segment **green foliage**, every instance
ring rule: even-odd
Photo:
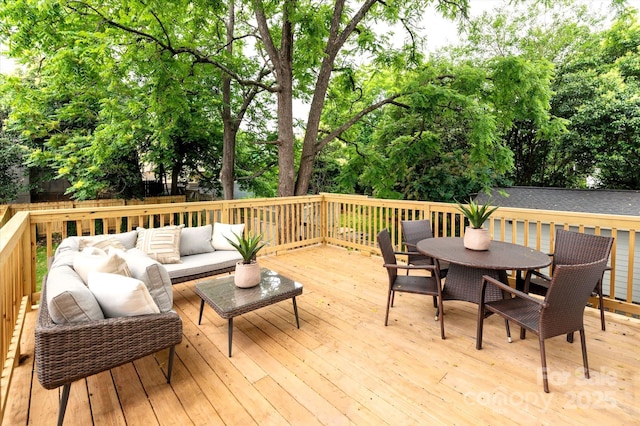
[[[28,154],[28,149],[23,144],[16,132],[9,131],[6,127],[5,123],[8,116],[9,110],[0,100],[0,203],[8,203],[14,201],[20,192],[28,189],[28,187],[24,182],[21,169],[23,157]],[[4,79],[0,74],[0,88]]]
[[[0,35],[12,54],[31,66],[23,77],[10,82],[2,93],[9,109],[8,130],[32,150],[29,164],[71,181],[70,193],[78,199],[112,195],[139,197],[142,164],[152,164],[157,176],[170,176],[174,186],[196,178],[216,195],[220,193],[223,144],[236,141],[233,178],[259,197],[279,194],[279,177],[295,177],[296,165],[314,164],[310,191],[359,192],[383,197],[448,201],[499,184],[552,185],[579,185],[596,172],[602,184],[625,188],[638,185],[633,169],[637,163],[638,117],[639,38],[635,12],[622,10],[611,30],[595,35],[598,20],[570,1],[525,1],[527,9],[506,9],[470,22],[465,31],[469,43],[425,59],[423,41],[414,31],[399,47],[393,44],[403,35],[379,29],[382,23],[414,30],[431,4],[446,18],[467,17],[469,1],[407,0],[365,3],[362,15],[352,3],[339,10],[332,3],[284,1],[235,2],[233,44],[226,37],[228,3],[213,1],[131,2],[113,1],[60,2],[56,0],[33,2],[20,0],[0,4]],[[290,110],[274,107],[277,94],[289,93],[301,100],[319,99],[320,109],[310,112],[303,139],[292,138]],[[256,36],[256,8],[264,12],[269,31]],[[290,23],[292,51],[286,51],[282,40]],[[286,80],[273,81],[291,70],[291,88]],[[267,51],[268,35],[279,55]],[[393,101],[372,109],[379,101],[393,97]],[[222,90],[230,77],[230,93]],[[330,82],[325,95],[323,82]]]
[[[29,141],[34,151],[29,164],[50,169],[57,177],[70,179],[72,186],[68,192],[80,199],[104,196],[138,197],[142,195],[141,169],[143,163],[153,164],[157,176],[171,175],[175,191],[179,182],[186,182],[195,175],[200,178],[204,186],[220,193],[219,181],[222,147],[220,73],[202,58],[209,52],[217,52],[223,42],[224,27],[219,20],[209,18],[210,13],[225,13],[225,4],[206,2],[91,2],[62,3],[52,0],[35,5],[31,2],[2,3],[0,10],[4,25],[0,29],[11,41],[11,54],[33,65],[23,79],[14,82],[10,92],[12,109],[11,124]],[[238,66],[250,75],[259,66],[245,59],[234,64],[235,58],[226,58],[224,53],[217,57],[229,66]],[[230,106],[237,109],[242,103],[241,97],[232,97]],[[174,43],[184,50],[181,55],[172,50]]]
[[[495,206],[491,207],[489,201],[481,205],[473,200],[469,200],[468,205],[464,205],[458,202],[457,203],[458,208],[462,213],[468,220],[471,226],[476,229],[481,229],[485,221],[489,218],[491,214],[497,210],[500,206]]]
[[[243,264],[251,264],[255,259],[258,253],[266,244],[262,242],[262,234],[256,236],[256,235],[247,234],[246,236],[242,235],[238,235],[232,232],[235,238],[236,239],[231,239],[225,236],[227,240],[240,254],[243,258]]]
[[[560,140],[560,151],[557,155],[565,166],[564,176],[578,176],[573,180],[585,182],[588,175],[594,177],[596,186],[615,189],[638,189],[640,185],[637,169],[640,159],[636,148],[640,145],[640,79],[640,27],[636,10],[630,9],[621,13],[610,29],[594,34],[583,43],[581,54],[570,58],[558,67],[553,104],[553,111],[568,121],[568,132]]]
[[[511,154],[497,137],[497,107],[489,102],[491,98],[487,94],[487,71],[462,65],[456,66],[447,60],[427,62],[417,69],[402,73],[373,70],[369,73],[354,74],[356,81],[363,82],[362,102],[394,92],[406,93],[397,104],[370,115],[343,135],[347,143],[340,152],[348,158],[347,163],[340,166],[341,174],[337,180],[342,188],[358,189],[377,197],[449,201],[494,185],[511,166]],[[323,120],[339,120],[339,110],[330,110],[332,114],[323,116]],[[341,104],[336,101],[330,105],[341,108]]]

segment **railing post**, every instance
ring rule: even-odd
[[[23,238],[22,243],[22,258],[28,260],[28,264],[22,264],[23,275],[22,279],[23,295],[28,296],[27,312],[30,311],[34,301],[33,299],[36,292],[36,251],[37,245],[36,232],[37,232],[35,224],[29,227],[31,231],[30,233],[25,233],[25,236],[29,236],[29,238]],[[28,212],[26,216],[30,216]]]
[[[321,208],[321,241],[323,245],[327,245],[328,235],[328,202],[327,198],[325,194],[320,194]]]

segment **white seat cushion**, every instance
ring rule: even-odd
[[[199,274],[208,273],[225,268],[233,267],[242,258],[237,250],[217,250],[212,253],[205,253],[183,257],[181,264],[173,264],[163,265],[167,271],[171,279]]]

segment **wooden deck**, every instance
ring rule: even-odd
[[[486,321],[483,351],[475,350],[476,307],[463,301],[445,303],[445,341],[441,340],[430,297],[397,293],[388,328],[384,326],[387,278],[381,259],[333,247],[316,247],[260,258],[260,263],[303,283],[305,293],[297,298],[301,328],[296,330],[291,302],[287,301],[235,318],[233,357],[227,358],[227,322],[206,306],[201,327],[197,322],[200,299],[193,291],[193,282],[175,285],[175,305],[184,322],[184,338],[178,349],[171,385],[165,383],[167,350],[72,384],[65,425],[217,425],[269,425],[292,424],[308,425],[449,424],[637,424],[640,418],[640,381],[639,320],[607,314],[607,332],[600,331],[598,312],[588,308],[585,316],[591,380],[583,379],[579,340],[569,345],[562,336],[547,341],[551,393],[544,394],[539,377],[540,356],[536,336],[507,344],[503,322],[495,316]],[[14,379],[3,425],[54,425],[57,417],[59,390],[44,390],[33,374],[33,339],[35,311],[29,314],[21,345],[26,356]]]

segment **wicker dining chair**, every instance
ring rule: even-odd
[[[407,255],[409,264],[414,265],[431,265],[435,263],[432,258],[418,252],[416,247],[418,242],[424,239],[433,238],[433,234],[430,222],[430,220],[409,220],[401,221],[401,227],[403,239],[403,244],[409,254]],[[447,265],[440,262],[440,277],[445,278],[448,269]]]
[[[567,265],[588,263],[605,258],[609,258],[614,239],[610,237],[601,236],[558,229],[556,232],[554,253],[550,255],[553,258],[551,268],[552,273],[558,265]],[[528,292],[534,294],[544,296],[548,289],[551,281],[550,277],[538,271],[533,271],[533,275],[530,281]],[[595,281],[592,296],[598,296],[601,322],[601,330],[606,331],[603,298],[603,274]],[[573,338],[572,334],[569,334],[566,339],[571,342]],[[521,290],[527,291],[520,286],[516,286]]]
[[[586,304],[593,290],[593,282],[597,281],[602,275],[606,266],[608,258],[603,258],[592,263],[568,265],[557,265],[544,299],[537,298],[513,288],[495,279],[485,275],[483,279],[478,315],[476,349],[480,350],[482,346],[483,323],[487,312],[494,313],[538,335],[540,348],[544,391],[549,393],[545,346],[545,340],[552,337],[579,331],[581,343],[585,378],[589,379],[589,373],[583,317]],[[484,302],[484,294],[488,284],[497,286],[504,291],[510,293],[515,297],[489,302]],[[509,325],[507,323],[507,335],[510,341]]]
[[[396,254],[408,254],[405,252],[400,252],[394,251],[388,230],[384,229],[377,235],[378,243],[383,256],[384,266],[387,270],[388,274],[389,282],[385,321],[387,327],[390,308],[393,304],[393,300],[395,292],[403,292],[433,296],[438,312],[443,312],[442,305],[442,287],[438,262],[436,261],[429,265],[406,265],[397,263]],[[425,270],[430,272],[430,276],[418,275],[402,275],[397,272],[402,269],[409,270]],[[445,339],[443,314],[440,318],[441,339]]]

